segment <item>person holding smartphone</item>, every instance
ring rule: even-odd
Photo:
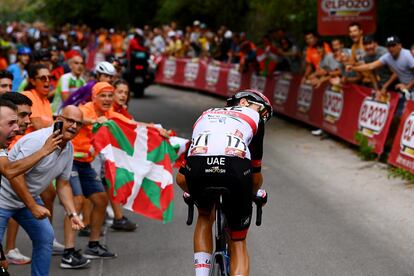
[[[54,151],[40,160],[27,172],[11,178],[2,177],[2,187],[0,191],[0,239],[2,239],[9,218],[13,217],[24,229],[32,240],[33,248],[31,272],[32,276],[48,276],[53,247],[54,233],[50,222],[47,218],[51,215],[39,196],[49,185],[53,179],[57,179],[56,190],[66,211],[72,229],[78,230],[84,227],[83,223],[76,212],[72,191],[69,181],[71,173],[73,158],[73,147],[71,141],[78,133],[82,126],[83,116],[79,108],[74,106],[66,106],[56,120],[64,122],[56,124],[56,129],[61,129],[61,141]],[[49,136],[53,133],[54,127],[50,126],[27,134],[18,141],[10,151],[8,155],[9,160],[13,162],[27,157],[40,150]]]

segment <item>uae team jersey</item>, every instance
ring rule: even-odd
[[[223,155],[251,159],[251,154],[249,149],[249,145],[252,140],[253,136],[257,133],[259,124],[259,113],[250,108],[238,106],[233,107],[217,108],[213,108],[206,111],[198,118],[193,128],[192,142],[188,152],[188,156],[218,156]]]

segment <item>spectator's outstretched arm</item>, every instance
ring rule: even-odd
[[[349,65],[351,66],[347,66],[347,68],[350,72],[352,70],[359,72],[373,70],[378,68],[382,66],[383,66],[383,64],[380,60],[376,60],[376,61],[366,64],[359,65],[355,66]]]
[[[0,173],[5,176],[9,180],[19,175],[23,174],[34,166],[38,162],[43,158],[48,155],[55,150],[60,143],[63,135],[57,135],[58,133],[51,135],[46,141],[43,147],[39,150],[31,155],[19,160],[13,161],[9,161],[6,156],[0,157]]]
[[[72,189],[68,180],[63,180],[65,179],[58,178],[56,188],[58,196],[64,207],[71,221],[72,227],[72,229],[77,230],[84,228],[84,225],[82,221],[78,216],[76,213]]]

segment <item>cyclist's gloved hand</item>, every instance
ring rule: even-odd
[[[183,195],[183,200],[184,200],[186,204],[192,204],[193,202],[192,198],[190,194],[186,192],[184,192]]]
[[[263,206],[267,203],[268,196],[266,191],[263,189],[259,189],[254,197],[254,200],[256,204]]]

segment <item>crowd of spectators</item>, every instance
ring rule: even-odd
[[[90,148],[89,136],[92,122],[101,122],[112,116],[118,116],[130,122],[134,118],[127,110],[129,94],[128,82],[122,79],[128,67],[125,63],[133,51],[142,51],[154,56],[166,56],[180,58],[196,58],[232,64],[242,72],[252,70],[263,76],[270,76],[275,72],[281,71],[303,74],[303,83],[318,87],[329,82],[335,85],[353,83],[372,87],[376,100],[385,101],[392,90],[404,93],[403,100],[410,99],[414,88],[414,48],[404,49],[398,37],[391,34],[385,41],[379,41],[372,35],[365,34],[359,23],[349,24],[349,38],[339,37],[323,40],[313,31],[306,31],[301,39],[296,40],[283,28],[275,28],[254,43],[245,32],[235,32],[223,25],[216,32],[196,19],[191,26],[180,29],[175,22],[157,27],[146,26],[127,30],[104,29],[92,30],[84,25],[67,25],[54,29],[38,22],[32,24],[15,22],[0,26],[0,94],[16,94],[24,96],[29,108],[20,115],[19,136],[10,135],[11,145],[3,141],[2,149],[11,148],[22,135],[44,129],[50,134],[50,129],[56,119],[66,122],[65,128],[70,134],[81,133],[73,142],[75,154],[70,162],[73,166],[70,180],[75,200],[69,204],[70,215],[65,222],[65,245],[61,245],[49,234],[48,241],[53,245],[52,249],[63,254],[61,268],[81,268],[89,263],[75,248],[75,234],[71,230],[71,223],[81,227],[81,222],[72,220],[74,215],[82,210],[85,227],[79,234],[91,237],[85,253],[93,257],[116,257],[114,253],[99,244],[100,229],[103,224],[108,197],[100,182],[86,189],[83,182],[92,182],[100,168],[94,164],[96,158]],[[23,255],[16,247],[15,242],[18,224],[12,219],[8,225],[5,253],[11,263],[24,264],[30,262],[30,258]],[[133,231],[137,226],[123,215],[121,206],[111,202],[113,213],[112,229]],[[52,223],[53,207],[56,191],[48,177],[46,185],[42,186],[41,196]],[[44,272],[45,258],[36,261],[32,269]],[[0,114],[3,109],[19,110],[12,104],[0,102]],[[67,169],[62,175],[62,180],[68,180]],[[49,255],[50,248],[43,248],[43,254]],[[56,148],[48,145],[48,153]],[[81,106],[79,110],[74,108],[72,104]],[[0,220],[4,232],[5,222]],[[305,44],[302,50],[298,44]],[[16,131],[11,129],[8,134]]]

